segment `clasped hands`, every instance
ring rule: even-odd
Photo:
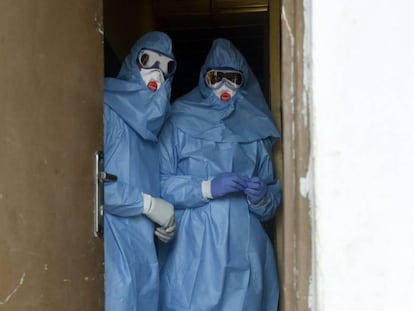
[[[211,180],[211,194],[213,198],[217,198],[222,197],[228,194],[238,192],[242,192],[246,195],[248,200],[251,204],[256,205],[264,199],[267,193],[267,185],[258,177],[247,177],[241,176],[235,173],[222,173]]]

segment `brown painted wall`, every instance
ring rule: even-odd
[[[95,150],[102,148],[102,130],[103,40],[101,30],[101,0],[44,0],[40,1],[2,0],[0,4],[0,214],[0,310],[50,310],[103,310],[103,290],[102,241],[95,239],[92,233],[92,217],[94,193],[93,156]]]

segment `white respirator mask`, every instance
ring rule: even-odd
[[[165,81],[164,76],[161,70],[159,69],[149,69],[141,68],[140,71],[141,76],[148,88],[150,90],[154,92],[158,90]]]
[[[213,93],[222,101],[227,102],[231,100],[233,98],[237,91],[238,90],[232,87],[231,87],[225,83],[223,83],[220,87],[216,89],[212,89]]]

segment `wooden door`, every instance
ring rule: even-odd
[[[101,23],[102,5],[100,0],[76,0],[72,1],[54,0],[1,0],[0,5],[0,224],[0,310],[17,311],[37,310],[42,311],[55,310],[103,310],[103,242],[93,237],[94,169],[94,151],[102,148],[103,45],[103,37]]]

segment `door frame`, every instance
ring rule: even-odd
[[[305,20],[308,4],[303,0],[269,0],[270,40],[270,50],[277,48],[280,52],[280,59],[275,59],[277,53],[270,53],[271,72],[275,72],[278,67],[278,72],[271,76],[271,94],[276,94],[271,97],[272,110],[276,119],[282,126],[282,147],[283,157],[276,152],[276,163],[281,162],[282,172],[281,176],[283,192],[283,206],[277,220],[277,231],[279,266],[281,285],[279,311],[307,311],[311,306],[312,288],[312,211],[311,207],[312,199],[312,171],[311,152],[310,103],[311,95],[309,86],[310,82],[309,33],[309,22]],[[279,62],[280,66],[275,66]]]

